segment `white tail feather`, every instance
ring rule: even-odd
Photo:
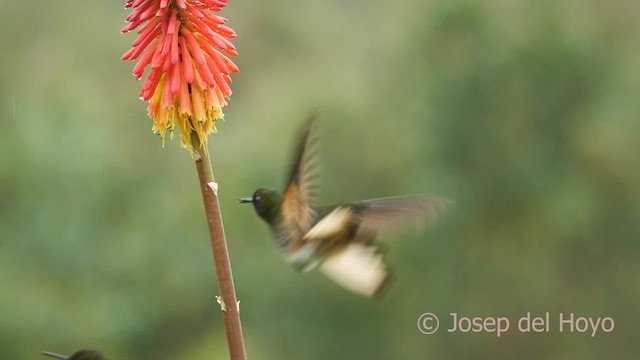
[[[367,296],[373,296],[385,281],[387,277],[387,270],[381,254],[376,253],[375,247],[359,243],[351,243],[342,250],[326,258],[319,269],[328,277],[340,285],[351,291]]]

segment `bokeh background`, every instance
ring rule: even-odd
[[[239,66],[225,120],[210,142],[250,359],[630,359],[639,357],[640,304],[640,44],[640,3],[631,0],[493,1],[247,1],[233,0],[221,14],[238,33]],[[99,348],[111,359],[223,359],[228,357],[209,242],[195,171],[189,153],[170,140],[163,149],[138,96],[140,84],[131,75],[132,63],[119,61],[135,36],[119,34],[127,13],[123,1],[23,1],[0,1],[0,356],[4,359],[38,359],[42,350],[70,353],[80,348]],[[397,273],[396,285],[384,301],[373,301],[348,293],[316,272],[297,274],[277,255],[268,231],[250,207],[235,202],[264,184],[282,187],[295,133],[314,107],[322,113],[323,199],[324,204],[392,195],[426,193],[452,197],[457,204],[439,224],[423,232],[402,234],[389,245],[388,259]],[[451,311],[468,316],[509,316],[513,327],[506,335],[445,332]],[[558,333],[559,313],[615,319],[615,330],[609,334]],[[550,333],[522,334],[514,330],[514,318],[551,313]],[[440,315],[441,330],[430,337],[419,332],[415,322],[424,311]]]

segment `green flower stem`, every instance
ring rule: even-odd
[[[223,313],[230,355],[231,360],[246,360],[246,355],[239,312],[239,306],[236,296],[222,219],[217,193],[217,184],[215,183],[210,161],[206,148],[201,145],[196,136],[194,136],[193,144],[196,166],[206,214],[218,283],[221,296],[219,300]]]

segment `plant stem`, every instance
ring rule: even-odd
[[[226,331],[231,360],[246,360],[246,355],[239,312],[239,305],[236,297],[232,273],[217,192],[217,184],[215,183],[210,161],[205,147],[201,146],[195,135],[193,145],[195,156],[195,161],[206,214],[220,294],[220,299]]]

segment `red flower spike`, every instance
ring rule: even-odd
[[[123,34],[139,28],[137,38],[132,44],[132,48],[122,56],[122,60],[139,60],[133,69],[133,74],[138,80],[144,76],[145,69],[150,68],[141,88],[140,98],[149,102],[148,109],[149,116],[153,119],[153,131],[161,134],[163,139],[167,130],[173,135],[173,130],[176,123],[181,133],[181,142],[184,147],[192,149],[191,133],[196,133],[201,144],[206,144],[208,135],[215,131],[215,121],[223,118],[222,108],[227,104],[225,98],[231,96],[231,73],[238,72],[238,68],[224,53],[230,56],[238,55],[230,40],[236,37],[235,31],[224,25],[228,19],[212,14],[223,9],[227,5],[227,0],[127,0],[124,7],[134,9],[126,19],[129,24],[122,29]]]

